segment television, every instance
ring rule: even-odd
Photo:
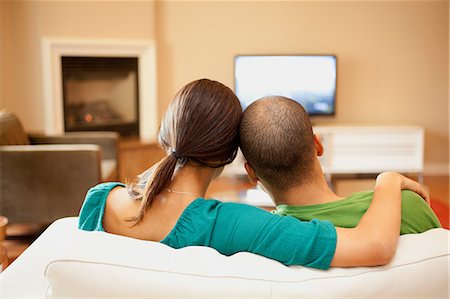
[[[288,97],[300,103],[306,110],[310,116],[319,115],[335,115],[336,88],[336,57],[331,55],[240,55],[235,57],[234,73],[235,77],[235,92],[241,103],[244,109],[254,101],[264,96],[277,95]]]

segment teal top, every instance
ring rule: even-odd
[[[160,242],[174,248],[180,248],[188,246],[210,246],[225,255],[231,255],[235,253],[245,251],[254,253],[277,260],[286,265],[302,265],[322,269],[328,269],[335,253],[337,238],[336,231],[333,225],[327,221],[314,220],[307,222],[300,221],[293,217],[281,217],[255,207],[236,203],[224,203],[217,200],[197,198],[185,209],[172,231]],[[104,231],[102,221],[107,196],[114,187],[125,185],[120,183],[104,183],[89,189],[79,215],[79,229],[90,231]]]
[[[313,219],[330,220],[335,226],[342,227],[351,228],[356,226],[369,207],[372,201],[374,191],[364,191],[355,193],[341,200],[314,205],[300,206],[278,205],[273,213],[282,216],[291,216],[303,221],[307,221]],[[405,189],[402,193],[401,224],[400,234],[404,234],[421,233],[430,229],[442,227],[436,215],[424,199],[414,192]]]

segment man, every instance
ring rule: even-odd
[[[240,127],[241,149],[246,160],[245,166],[251,183],[255,184],[260,182],[263,188],[272,198],[277,206],[274,213],[280,215],[290,215],[303,220],[310,220],[314,218],[332,221],[336,226],[345,227],[355,227],[368,208],[372,199],[373,191],[355,193],[346,198],[338,196],[329,187],[324,177],[318,157],[323,154],[323,147],[319,137],[313,134],[312,128],[308,115],[301,105],[290,99],[278,96],[272,96],[260,99],[249,106],[244,112]],[[441,227],[438,219],[426,202],[418,195],[410,191],[402,191],[402,213],[401,234],[418,233],[434,228]]]

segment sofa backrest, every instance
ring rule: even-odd
[[[227,257],[208,247],[188,247],[176,250],[160,243],[145,241],[99,232],[70,231],[70,239],[58,254],[53,257],[46,267],[45,274],[49,283],[48,298],[71,297],[75,298],[91,297],[200,298],[359,298],[401,297],[448,298],[449,261],[450,251],[448,247],[449,231],[444,229],[434,229],[421,234],[401,236],[396,256],[390,264],[382,267],[336,268],[325,271],[296,266],[287,267],[273,260],[250,253],[243,252]]]
[[[0,110],[0,145],[30,145],[29,139],[16,115],[12,113],[5,110]]]

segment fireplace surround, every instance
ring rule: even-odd
[[[79,57],[92,58],[99,57],[103,59],[114,58],[121,60],[136,59],[137,63],[137,73],[133,84],[133,78],[125,78],[125,73],[130,74],[130,72],[125,72],[115,77],[130,81],[121,83],[135,86],[138,98],[134,115],[136,124],[135,128],[128,127],[123,133],[138,132],[141,142],[148,143],[155,141],[156,137],[158,117],[156,95],[156,50],[153,40],[96,39],[94,40],[78,39],[42,38],[42,56],[44,112],[45,118],[44,130],[46,134],[61,134],[67,131],[79,130],[68,127],[64,120],[64,90],[62,65],[63,57]],[[120,128],[108,127],[103,127],[101,125],[96,128],[91,126],[89,130],[116,130],[120,132]],[[97,109],[107,111],[104,104],[97,103]],[[78,82],[77,91],[84,88]],[[131,120],[133,111],[126,118]],[[114,113],[110,112],[110,117],[114,118]],[[88,120],[93,116],[87,115]],[[103,112],[104,116],[109,112]]]

